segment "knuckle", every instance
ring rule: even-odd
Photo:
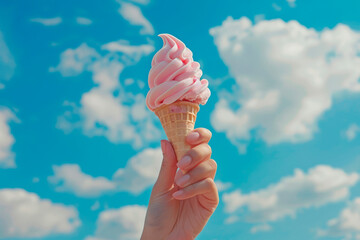
[[[204,137],[205,138],[210,140],[212,136],[212,134],[210,130],[203,128],[202,130],[202,134]]]
[[[193,159],[197,159],[199,154],[199,151],[197,147],[193,148],[189,150],[187,155],[188,155]]]
[[[192,159],[199,160],[205,159],[207,157],[211,156],[212,152],[212,151],[211,147],[207,144],[203,143],[195,147],[188,151],[187,155],[189,155]]]
[[[204,132],[205,128],[197,128],[196,131],[199,132],[200,135],[204,135]]]
[[[213,138],[212,137],[212,132],[210,130],[206,129],[205,130],[207,133],[209,139]]]
[[[217,170],[217,164],[215,160],[211,159],[210,158],[209,162],[211,169],[215,171]]]
[[[206,144],[208,154],[211,155],[212,153],[212,147],[211,149],[210,145]]]
[[[199,128],[195,130],[199,133],[202,140],[210,140],[212,136],[212,135],[211,131],[205,128]]]
[[[204,182],[206,186],[210,186],[213,187],[211,186],[215,183],[214,182],[212,178],[208,178],[204,179]]]

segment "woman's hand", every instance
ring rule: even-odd
[[[208,143],[211,138],[211,132],[203,128],[198,128],[189,134],[186,139],[191,148],[185,156],[177,164],[175,153],[169,141],[161,140],[161,146],[163,153],[163,160],[160,172],[152,191],[148,207],[142,236],[140,240],[187,240],[194,239],[200,233],[215,210],[219,201],[218,192],[214,180],[217,166],[215,161],[211,159],[211,149]],[[178,166],[181,170],[177,171]]]

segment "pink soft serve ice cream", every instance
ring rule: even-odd
[[[193,60],[191,50],[188,49],[182,41],[169,34],[160,34],[159,36],[163,39],[164,45],[154,56],[151,63],[152,67],[149,73],[148,82],[150,89],[146,98],[146,103],[149,109],[153,111],[165,104],[167,105],[179,101],[187,101],[198,104],[205,105],[210,95],[210,91],[208,87],[208,81],[205,79],[200,80],[202,73],[199,63]]]

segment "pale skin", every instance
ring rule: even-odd
[[[153,187],[148,207],[143,232],[140,240],[193,240],[202,230],[215,210],[219,202],[218,192],[214,181],[217,165],[215,161],[211,158],[211,149],[208,143],[211,138],[211,132],[204,128],[197,128],[185,138],[191,148],[181,160],[177,162],[174,150],[170,142],[162,139],[161,146],[163,153],[163,160],[160,172],[157,180]]]

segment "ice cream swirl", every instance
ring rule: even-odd
[[[160,34],[159,36],[163,39],[164,45],[155,55],[152,60],[152,67],[149,73],[148,82],[150,89],[146,98],[146,104],[151,111],[165,104],[170,104],[179,100],[184,101],[188,101],[199,104],[205,104],[210,96],[210,91],[208,87],[208,81],[205,79],[200,80],[202,73],[199,62],[193,61],[191,50],[188,49],[182,41],[169,34]]]

